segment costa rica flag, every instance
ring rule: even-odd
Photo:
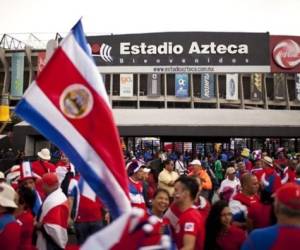
[[[125,169],[118,131],[116,127],[104,84],[91,56],[83,30],[80,19],[65,39],[64,38],[46,66],[27,90],[16,108],[15,112],[34,127],[43,135],[59,147],[67,155],[89,185],[106,205],[114,218],[131,210],[128,192],[128,180]]]

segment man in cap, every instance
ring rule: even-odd
[[[127,164],[128,168],[127,167],[127,171],[129,178],[129,196],[131,203],[132,206],[144,209],[146,212],[146,205],[143,194],[143,187],[142,182],[144,174],[143,169],[144,164],[137,160],[133,160]]]
[[[247,148],[243,148],[243,149],[241,153],[242,160],[245,164],[246,168],[247,171],[251,171],[253,167],[253,165],[251,161],[249,160],[250,156],[250,150]]]
[[[38,230],[37,247],[40,250],[48,249],[48,247],[54,247],[51,249],[56,249],[65,248],[68,240],[68,236],[67,232],[69,209],[67,199],[65,195],[59,187],[59,181],[57,175],[54,173],[45,173],[42,178],[42,183],[44,191],[46,194],[46,198],[42,204],[41,213],[38,219],[37,228]]]
[[[236,172],[234,167],[228,167],[226,170],[226,179],[225,179],[222,181],[218,192],[221,197],[228,202],[240,189],[240,181],[236,176]]]
[[[275,214],[277,218],[277,224],[273,226],[261,229],[255,230],[251,232],[248,238],[244,243],[242,250],[258,250],[262,249],[266,250],[273,249],[285,249],[294,250],[299,249],[300,243],[300,186],[294,183],[288,183],[277,190],[275,194],[274,208]]]
[[[16,201],[17,195],[13,188],[9,185],[5,183],[0,183],[0,248],[4,250],[14,250],[21,249],[20,242],[21,229],[21,225],[17,222],[13,214],[17,206]]]
[[[207,172],[198,159],[194,159],[190,164],[191,167],[192,165],[192,171],[189,175],[189,176],[193,176],[198,178],[200,179],[202,184],[202,188],[201,195],[205,197],[207,199],[209,199],[210,193],[212,189],[212,182]]]
[[[37,176],[38,177],[42,178],[45,173],[55,172],[56,168],[55,165],[50,162],[51,158],[51,155],[49,149],[45,148],[41,149],[37,154],[38,158],[39,159],[31,163],[32,170]]]

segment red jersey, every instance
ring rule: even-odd
[[[31,250],[36,249],[34,245],[33,247],[32,240],[33,233],[34,227],[34,218],[31,212],[27,210],[26,210],[17,217],[17,219],[21,222],[22,226],[21,227],[21,231],[20,250]]]
[[[103,205],[97,197],[95,201],[94,201],[82,195],[80,197],[78,212],[76,220],[76,222],[94,222],[102,220],[102,209]]]
[[[129,195],[131,203],[132,206],[144,209],[146,212],[146,204],[143,195],[143,188],[142,183],[138,181],[133,181],[130,177],[129,180]]]
[[[239,250],[241,247],[246,238],[246,232],[239,228],[233,225],[231,225],[228,230],[227,232],[222,232],[217,238],[217,245],[223,250]]]
[[[205,197],[201,196],[199,196],[199,198],[194,204],[196,209],[198,210],[202,217],[204,222],[205,223],[211,208],[211,204],[209,202]]]
[[[55,172],[56,168],[57,167],[53,164],[47,161],[46,161],[39,160],[31,162],[32,173],[33,172],[41,178],[45,173],[54,172]]]
[[[183,239],[186,234],[196,236],[196,243],[194,249],[196,250],[200,250],[204,249],[205,233],[205,228],[203,219],[199,212],[195,208],[191,207],[182,212],[179,210],[174,203],[166,212],[165,217],[170,220],[171,226],[176,244],[178,249],[181,249],[183,246]]]
[[[17,222],[13,216],[6,214],[1,214],[0,217],[0,246],[1,250],[16,250],[20,249],[20,243],[21,227],[20,223]]]
[[[263,168],[253,168],[251,171],[252,174],[256,176],[259,182],[261,181],[262,176],[264,173],[265,172]]]
[[[270,205],[266,205],[261,202],[259,196],[257,195],[248,196],[242,193],[239,193],[233,197],[233,200],[239,201],[241,204],[247,207],[247,210],[248,218],[252,220],[253,224],[253,228],[259,228],[269,226],[271,223],[271,207]]]

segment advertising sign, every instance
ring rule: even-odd
[[[122,35],[94,36],[86,37],[91,47],[93,57],[101,73],[116,73],[114,72],[127,73],[133,72],[140,73],[190,73],[221,72],[270,72],[269,47],[269,37],[268,33],[253,33],[197,32],[166,32],[164,33],[126,34]]]
[[[263,75],[259,73],[253,73],[255,74],[251,74],[251,83],[250,87],[251,95],[251,100],[255,101],[259,101],[262,100],[262,91]]]
[[[120,96],[123,97],[132,97],[133,95],[133,74],[120,74]]]
[[[300,36],[270,36],[270,45],[271,67],[271,72],[277,72],[296,73],[300,73]]]
[[[201,75],[201,98],[204,99],[210,99],[214,97],[215,96],[214,89],[214,74],[209,73],[205,73]]]
[[[153,73],[148,75],[147,86],[147,96],[152,97],[159,97],[161,94],[161,76],[162,75]]]
[[[298,74],[296,74],[295,85],[295,96],[297,101],[300,101],[300,73]]]
[[[226,99],[229,100],[238,100],[238,74],[226,74]]]
[[[23,95],[24,67],[24,61],[25,53],[23,52],[12,53],[11,66],[11,88],[10,95],[14,97],[20,97]]]
[[[283,73],[278,73],[274,74],[274,100],[282,101],[285,100],[285,94],[286,90],[285,85],[285,74]]]
[[[175,96],[178,97],[188,97],[189,93],[188,94],[189,87],[188,74],[176,74],[175,77]]]

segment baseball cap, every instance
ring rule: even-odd
[[[129,176],[131,176],[135,173],[139,171],[139,169],[143,167],[144,166],[146,165],[141,161],[135,160],[132,161],[127,164],[128,168],[127,166],[127,172]]]
[[[42,183],[50,187],[52,187],[59,184],[59,180],[57,174],[55,173],[47,173],[43,175],[42,179]]]
[[[15,201],[16,197],[16,193],[14,189],[9,185],[5,183],[0,183],[0,205],[3,207],[9,207],[16,208],[18,207]]]
[[[189,165],[196,165],[201,166],[201,162],[198,160],[196,159],[192,161]]]
[[[288,183],[284,185],[277,190],[274,196],[278,199],[276,200],[281,203],[287,207],[291,209],[298,210],[300,209],[300,185],[298,185],[295,183]]]

